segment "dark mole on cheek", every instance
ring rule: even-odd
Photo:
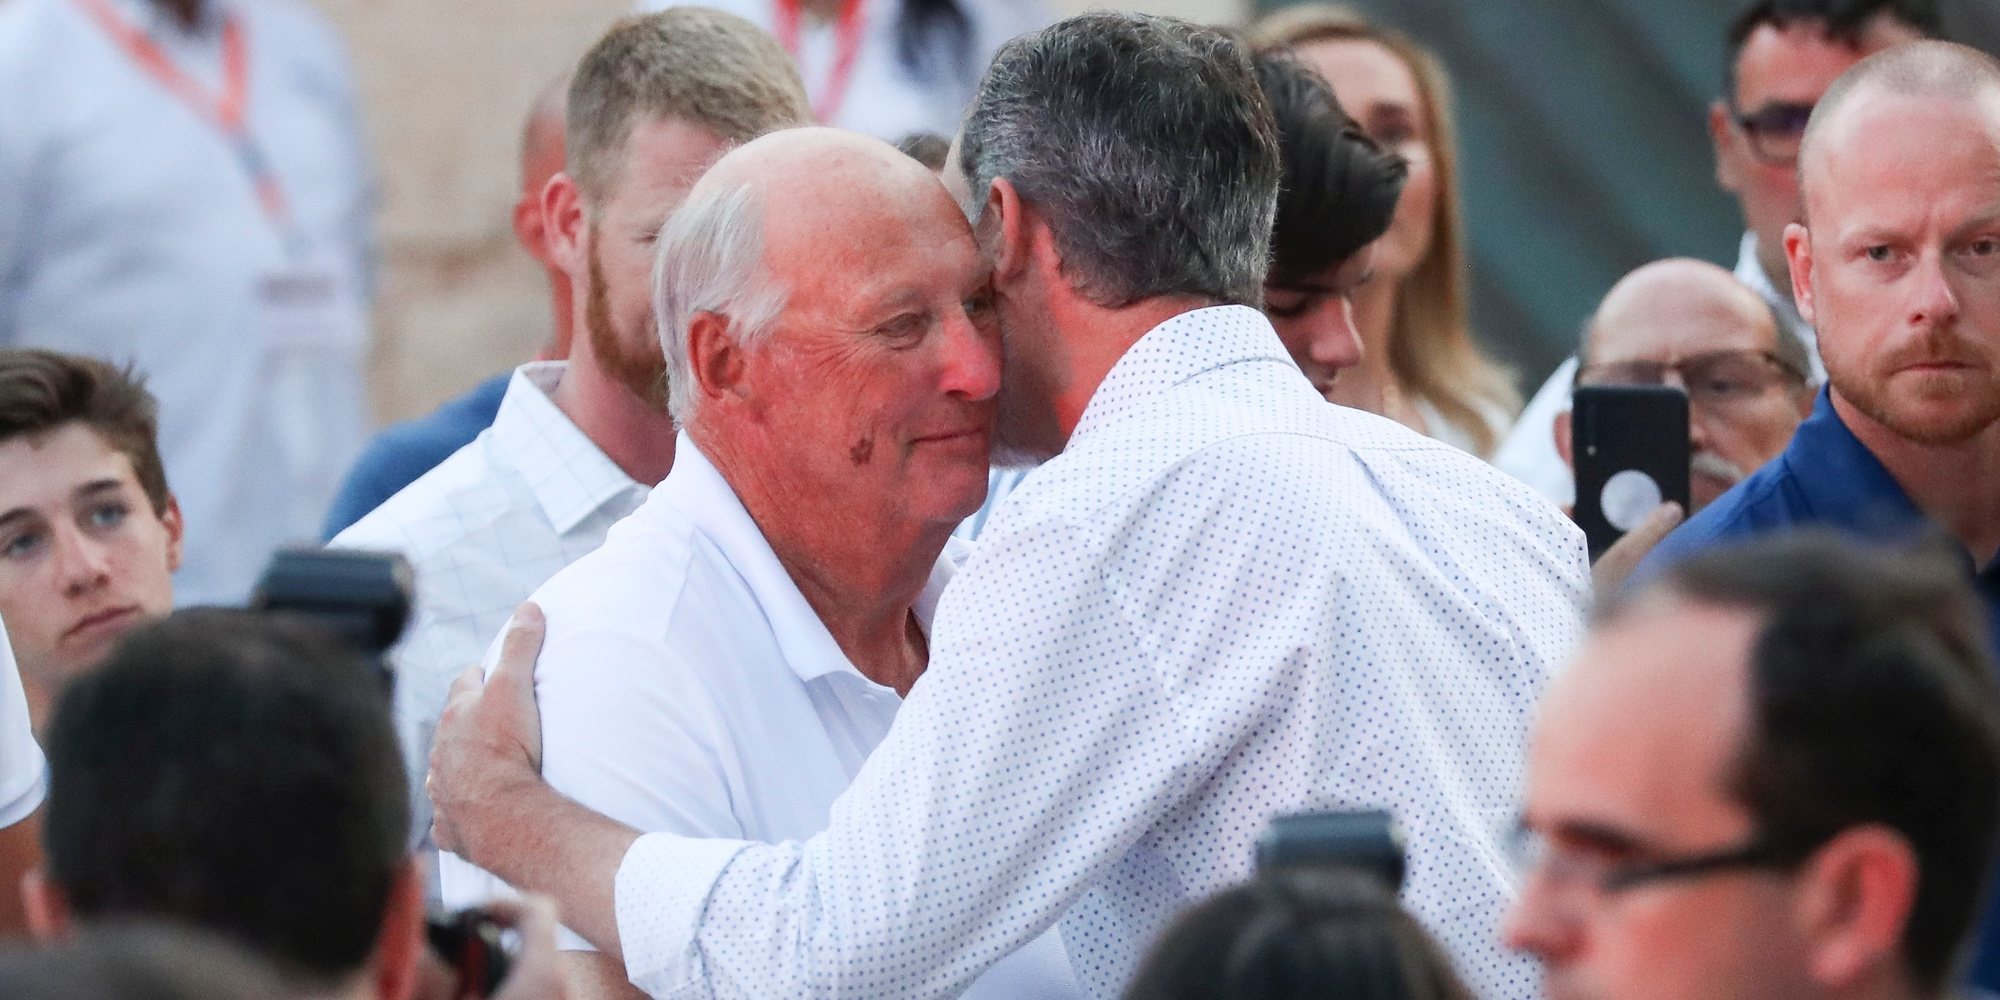
[[[869,436],[861,439],[854,444],[850,450],[850,457],[852,464],[859,466],[867,463],[872,454],[873,446],[873,437]]]

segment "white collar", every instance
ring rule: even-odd
[[[677,437],[674,467],[635,516],[648,518],[664,508],[689,521],[717,550],[750,589],[785,660],[802,682],[841,672],[873,685],[850,661],[788,573],[726,479],[684,432]],[[951,539],[937,558],[929,578],[912,610],[926,633],[943,589],[971,548],[963,540]]]
[[[551,361],[521,364],[513,373],[491,428],[500,456],[521,474],[543,512],[558,533],[566,533],[607,504],[623,496],[642,494],[646,487],[630,478],[555,405],[550,396],[567,372],[567,362]]]

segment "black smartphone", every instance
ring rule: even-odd
[[[1664,501],[1675,501],[1686,511],[1690,501],[1690,457],[1688,396],[1672,386],[1583,386],[1574,390],[1571,416],[1572,452],[1576,486],[1575,519],[1584,532],[1593,561]]]
[[[1256,864],[1261,871],[1293,867],[1335,867],[1353,870],[1379,879],[1391,893],[1399,891],[1403,880],[1405,861],[1403,833],[1389,812],[1378,810],[1362,811],[1325,811],[1284,815],[1273,820],[1256,844]]]

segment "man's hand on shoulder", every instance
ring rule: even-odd
[[[483,680],[481,668],[472,665],[453,684],[432,745],[427,789],[434,808],[434,836],[438,845],[486,868],[486,846],[515,811],[510,805],[524,795],[554,794],[540,778],[541,746],[540,724],[534,700],[534,669],[546,629],[543,614],[532,602],[519,606],[506,627],[499,658],[491,677]]]

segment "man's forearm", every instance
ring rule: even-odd
[[[567,798],[543,782],[521,783],[489,804],[493,821],[470,826],[484,835],[466,844],[465,858],[520,890],[548,895],[558,902],[561,922],[608,955],[621,955],[616,918],[615,884],[618,867],[639,833]]]

